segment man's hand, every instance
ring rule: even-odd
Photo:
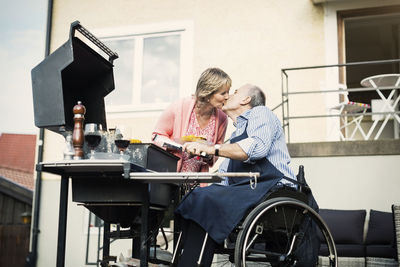
[[[195,142],[188,142],[183,145],[183,151],[187,152],[193,155],[197,155],[200,156],[204,152],[208,155],[214,155],[215,148],[212,146],[201,143]]]
[[[219,150],[219,156],[229,158],[236,160],[239,160],[244,161],[248,159],[247,155],[240,146],[236,143],[232,144],[222,144]],[[202,152],[204,152],[208,155],[213,155],[215,154],[215,150],[214,146],[208,145],[202,143],[194,142],[188,142],[183,145],[183,151],[185,151],[194,155],[201,155]]]

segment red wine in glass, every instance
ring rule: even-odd
[[[86,135],[85,136],[85,140],[90,148],[93,149],[94,149],[99,145],[101,141],[101,137],[100,135],[92,134],[88,134]]]
[[[131,128],[123,125],[117,127],[116,130],[115,144],[118,148],[120,152],[120,159],[124,159],[123,154],[124,156],[124,152],[128,147],[130,143],[131,133]]]
[[[128,147],[130,142],[129,140],[119,139],[114,141],[116,142],[115,143],[119,150],[122,152]]]
[[[90,159],[94,159],[94,149],[100,144],[101,140],[101,135],[99,129],[99,125],[98,125],[95,123],[88,123],[86,124],[85,125],[85,129],[84,136],[85,140],[87,143],[88,147],[90,147],[91,151]]]

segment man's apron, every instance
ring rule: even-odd
[[[229,185],[227,186],[216,184],[211,185],[207,187],[198,187],[191,192],[187,194],[174,212],[186,219],[195,221],[204,229],[215,242],[222,243],[228,236],[250,208],[255,207],[261,200],[276,184],[280,180],[285,176],[278,170],[264,157],[252,164],[236,160],[230,160],[227,172],[260,172],[260,176],[257,180],[256,188],[252,189],[249,184],[250,178],[229,178]],[[247,125],[244,133],[230,140],[232,144],[248,137],[246,130],[247,130]]]

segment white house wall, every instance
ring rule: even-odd
[[[400,203],[399,191],[400,185],[400,176],[398,171],[399,155],[392,156],[379,156],[323,157],[301,158],[292,158],[292,165],[297,169],[299,165],[305,165],[305,177],[312,189],[320,208],[339,209],[372,209],[391,212],[391,204]]]

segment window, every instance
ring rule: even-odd
[[[345,11],[339,12],[339,19],[343,21],[343,24],[339,23],[343,28],[344,38],[341,49],[344,57],[341,61],[346,63],[355,62],[396,59],[400,58],[400,6],[386,8],[374,8],[370,9]],[[345,81],[348,88],[361,88],[360,81],[366,77],[380,74],[395,73],[399,72],[399,63],[386,64],[364,65],[345,68]],[[349,99],[353,101],[371,104],[371,99],[380,98],[375,91],[365,91],[363,92],[353,92],[349,93]],[[389,91],[383,91],[385,95],[389,94]]]
[[[133,29],[116,30],[117,34],[109,35],[103,35],[100,39],[112,50],[118,53],[119,58],[114,61],[114,72],[115,90],[105,97],[108,112],[124,112],[154,110],[159,110],[163,109],[170,103],[181,96],[189,94],[191,80],[190,55],[188,51],[191,47],[188,33],[191,31],[186,27],[172,27],[168,31],[165,27],[161,30],[157,30],[157,27],[150,27],[153,29],[142,30],[137,33],[137,30]]]
[[[358,88],[371,85],[372,76],[376,86],[390,88],[389,90],[379,90],[357,91],[349,92],[348,96],[348,100],[369,105],[368,112],[373,112],[375,115],[363,117],[361,127],[355,129],[359,129],[363,139],[368,140],[399,138],[399,126],[400,120],[398,115],[378,115],[375,113],[384,112],[398,111],[399,90],[391,88],[396,84],[398,79],[396,75],[399,73],[400,69],[399,61],[400,57],[400,6],[391,6],[372,8],[338,11],[339,51],[340,63],[363,62],[367,61],[392,60],[389,62],[378,64],[366,64],[349,66],[341,69],[340,78],[341,82],[345,82],[348,88]]]

